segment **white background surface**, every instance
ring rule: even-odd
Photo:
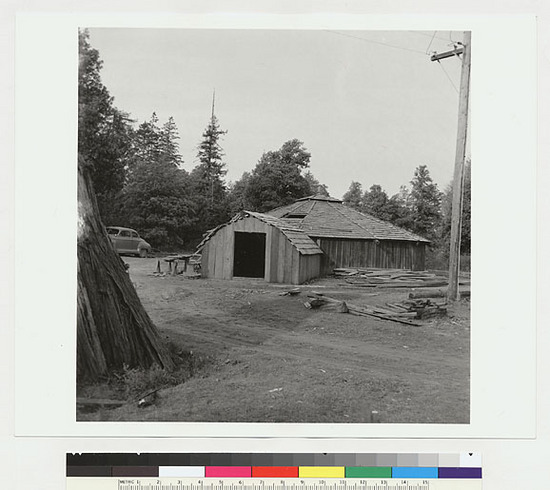
[[[311,436],[442,437],[530,437],[534,436],[535,308],[535,124],[536,120],[535,25],[533,17],[422,17],[318,16],[297,15],[289,19],[262,17],[237,21],[222,14],[215,19],[198,16],[55,16],[33,15],[18,18],[16,45],[16,224],[26,224],[16,228],[16,435],[239,436],[245,434],[285,437]],[[470,425],[399,424],[253,424],[146,423],[76,423],[75,414],[76,215],[77,41],[77,26],[122,25],[134,26],[231,27],[235,25],[259,28],[282,28],[291,24],[294,28],[413,29],[472,30],[472,76],[471,101],[473,209],[472,299],[471,418]],[[49,260],[30,261],[37,248],[36,237],[55,237],[56,250],[47,249]],[[515,32],[515,43],[506,47],[506,56],[496,55],[511,32]],[[36,398],[47,401],[52,408],[45,424],[43,407],[35,403]],[[507,308],[508,297],[522,308]],[[29,357],[42,367],[38,370],[28,363]],[[509,59],[515,59],[514,69],[510,71]],[[522,224],[514,231],[511,223]]]
[[[299,432],[310,437],[339,436],[339,441],[319,439],[122,439],[94,438],[99,435],[147,435],[182,436],[223,434],[237,436],[292,436],[296,431],[281,431],[279,425],[267,432],[228,426],[210,427],[138,424],[98,424],[74,424],[74,319],[75,284],[74,258],[75,168],[67,165],[74,160],[76,145],[76,83],[76,63],[66,63],[77,51],[65,42],[69,19],[57,20],[54,32],[41,21],[35,27],[31,44],[19,46],[34,63],[27,68],[33,76],[17,80],[18,95],[26,94],[16,116],[25,122],[15,136],[18,143],[17,194],[19,204],[16,228],[33,225],[32,237],[56,237],[45,242],[52,260],[40,261],[35,246],[26,249],[23,242],[13,246],[13,78],[14,4],[2,8],[2,63],[6,76],[2,77],[2,165],[8,178],[2,182],[2,227],[6,238],[0,264],[3,273],[1,302],[4,391],[5,399],[0,447],[0,487],[5,488],[63,488],[65,451],[193,452],[235,451],[252,452],[459,452],[472,449],[483,453],[484,488],[548,488],[548,407],[548,332],[544,321],[548,291],[546,254],[547,232],[542,225],[548,217],[548,144],[543,140],[538,143],[539,232],[538,279],[539,295],[538,360],[534,342],[534,310],[535,288],[534,186],[535,88],[530,62],[537,54],[539,73],[539,136],[548,134],[548,72],[550,50],[546,12],[535,2],[510,2],[497,13],[539,13],[538,51],[534,53],[533,32],[518,16],[497,20],[491,7],[473,3],[442,9],[440,2],[416,2],[413,10],[394,7],[393,12],[407,11],[422,14],[417,18],[400,20],[419,24],[420,29],[438,29],[427,13],[482,12],[493,14],[485,20],[446,16],[446,29],[472,28],[478,36],[473,53],[472,92],[472,158],[485,165],[474,169],[474,233],[472,332],[472,423],[470,428],[423,426],[304,427]],[[347,4],[345,10],[332,3],[303,4],[303,8],[282,2],[265,5],[264,11],[308,12],[323,10],[345,13],[389,11],[384,3]],[[22,348],[14,355],[13,277],[17,270],[17,341]],[[62,2],[50,7],[66,14],[77,8],[88,11],[93,4]],[[483,41],[480,25],[509,22],[498,34],[494,32]],[[534,361],[538,361],[538,425],[534,424]],[[123,10],[122,4],[94,2],[94,11]],[[17,433],[49,437],[15,437],[14,391],[17,399]],[[396,437],[392,439],[348,439],[357,436]],[[251,19],[241,14],[231,21],[249,23]],[[234,3],[232,7],[250,11],[251,5]],[[337,18],[331,15],[320,20],[332,25]],[[163,11],[173,10],[179,4],[167,2]],[[465,439],[475,437],[525,438],[521,439]],[[79,434],[88,439],[55,437]],[[284,23],[298,22],[297,18],[284,17]],[[359,22],[356,14],[345,22]],[[128,23],[128,16],[120,16],[120,22]],[[133,8],[148,6],[134,1]],[[59,277],[52,288],[51,275]],[[35,90],[50,87],[46,94]],[[319,20],[309,14],[307,22]],[[14,364],[17,383],[13,382]]]

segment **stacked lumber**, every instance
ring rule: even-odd
[[[314,309],[322,307],[341,313],[349,313],[350,311],[346,302],[345,301],[341,301],[325,296],[320,293],[312,293],[308,295],[309,299],[303,305],[308,309]]]
[[[447,307],[446,303],[438,303],[430,299],[411,299],[405,300],[399,303],[388,303],[384,306],[358,306],[345,301],[332,298],[320,292],[312,292],[307,294],[308,298],[303,304],[308,309],[327,309],[341,313],[347,313],[359,316],[368,316],[404,324],[411,326],[422,326],[413,320],[447,315]],[[293,289],[279,295],[295,295],[300,294],[300,289]]]
[[[356,287],[363,287],[404,288],[433,287],[442,287],[448,285],[448,278],[446,275],[425,271],[415,271],[396,269],[349,268],[338,268],[333,270],[334,276],[344,278],[346,284],[352,285]],[[459,283],[461,285],[470,285],[469,279],[462,278]]]
[[[440,298],[447,297],[447,289],[432,289],[429,288],[425,289],[415,289],[409,293],[409,299],[430,298]],[[461,298],[470,298],[470,288],[460,288],[459,290]]]
[[[411,326],[422,326],[416,323],[410,319],[417,314],[406,312],[396,312],[385,308],[366,306],[359,306],[343,301],[332,298],[327,296],[322,293],[313,292],[308,295],[308,300],[304,305],[307,309],[320,308],[325,308],[332,309],[341,313],[347,313],[359,316],[368,316],[404,324]]]
[[[394,312],[410,315],[414,318],[421,319],[444,316],[447,316],[447,305],[445,302],[439,303],[429,298],[424,299],[413,299],[405,300],[399,303],[386,303],[387,308]]]

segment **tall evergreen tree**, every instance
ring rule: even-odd
[[[198,147],[198,154],[199,164],[192,170],[190,177],[193,199],[197,213],[194,227],[191,233],[195,239],[199,239],[204,232],[228,220],[230,216],[230,210],[226,203],[227,195],[227,189],[224,179],[226,172],[226,166],[223,160],[224,153],[220,143],[220,138],[228,132],[221,129],[213,107],[212,114],[207,127],[202,135],[202,139]]]
[[[362,200],[362,210],[366,213],[383,220],[391,221],[392,216],[388,209],[388,203],[389,199],[386,193],[379,184],[375,184],[370,187],[370,189],[364,193]]]
[[[201,181],[201,190],[212,206],[216,200],[224,195],[226,188],[223,179],[227,172],[223,161],[224,153],[219,142],[220,138],[228,132],[220,129],[219,123],[213,112],[208,125],[202,136],[202,140],[198,148],[198,152],[197,156],[200,162],[196,169]]]
[[[401,186],[399,192],[392,196],[388,201],[385,210],[388,216],[388,221],[389,221],[397,226],[413,231],[410,198],[410,194],[408,188],[405,186]]]
[[[134,152],[131,170],[120,199],[122,206],[121,215],[125,224],[137,229],[157,248],[170,247],[182,247],[196,218],[195,207],[190,196],[190,185],[188,173],[181,167],[183,161],[178,150],[178,130],[172,117],[161,127],[157,116],[154,112],[149,121],[143,122],[135,132],[133,143]]]
[[[471,161],[466,161],[464,172],[463,199],[462,216],[461,241],[460,249],[461,254],[468,255],[471,253]],[[442,245],[447,257],[449,252],[452,208],[453,184],[452,181],[447,187],[443,197],[442,208],[443,219],[442,234]]]
[[[437,185],[433,181],[426,165],[421,165],[415,170],[413,179],[411,181],[411,191],[410,195],[411,211],[412,220],[411,225],[414,232],[432,241],[436,239],[438,234],[441,223],[441,205],[442,193],[438,190]]]
[[[180,139],[177,127],[173,118],[174,117],[169,117],[168,121],[162,126],[162,131],[161,131],[163,143],[163,158],[169,163],[176,167],[180,167],[184,164],[183,159],[179,151],[179,145],[178,140]]]
[[[89,44],[89,34],[87,30],[79,31],[79,57],[80,61],[78,79],[78,152],[87,163],[94,187],[100,214],[107,218],[114,204],[116,194],[123,188],[126,177],[126,170],[131,153],[131,142],[132,134],[131,121],[128,115],[114,106],[113,99],[101,81],[100,72],[103,64],[98,51]]]
[[[171,116],[165,124],[160,126],[159,120],[155,112],[153,112],[150,119],[140,124],[133,137],[132,141],[133,145],[132,152],[132,163],[145,162],[152,164],[156,164],[165,163],[177,168],[182,166],[183,160],[179,151],[179,134],[174,120]]]
[[[159,126],[159,120],[155,112],[153,112],[149,120],[141,123],[136,132],[134,142],[134,156],[136,160],[141,161],[156,162],[160,161],[162,152],[162,138],[161,129]]]

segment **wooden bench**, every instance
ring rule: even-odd
[[[188,265],[192,259],[200,257],[199,255],[195,254],[179,254],[181,255],[170,256],[163,259],[169,264],[169,272],[172,272],[172,265],[174,265],[174,273],[176,272],[178,261],[183,261],[184,265],[183,266],[183,272],[187,272]],[[195,263],[201,263],[199,262],[195,261]]]

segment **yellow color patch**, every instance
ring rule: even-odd
[[[327,466],[299,466],[299,478],[345,478],[345,467]]]

